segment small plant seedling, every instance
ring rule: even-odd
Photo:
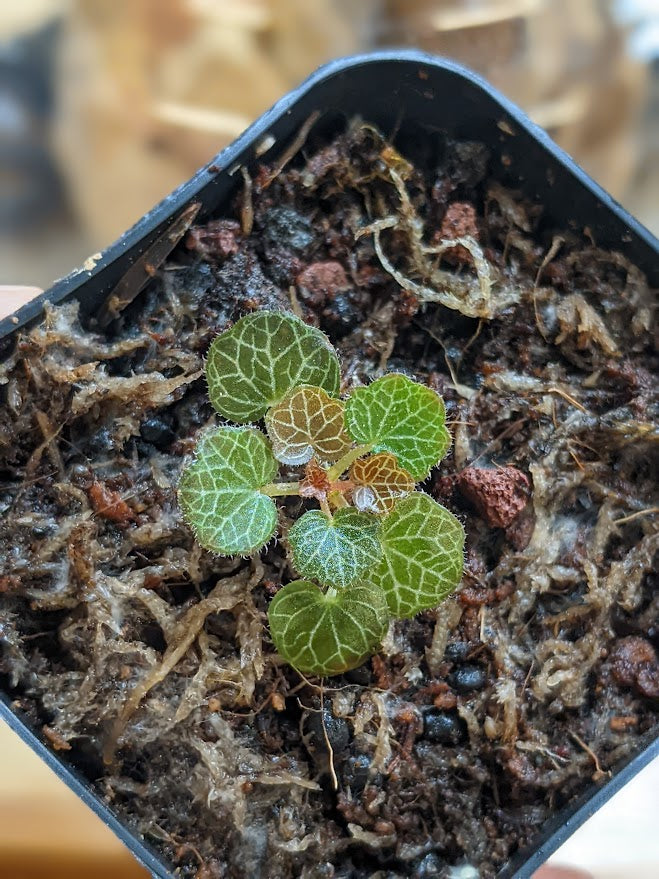
[[[299,671],[319,675],[337,674],[358,666],[378,648],[392,618],[408,618],[438,604],[454,591],[462,577],[464,536],[462,525],[450,512],[415,487],[448,451],[450,442],[443,401],[434,391],[400,374],[388,374],[340,399],[340,363],[326,335],[291,315],[266,311],[248,315],[214,340],[208,354],[206,370],[210,400],[217,412],[235,425],[224,424],[201,433],[193,460],[182,471],[177,496],[184,516],[202,547],[221,555],[249,555],[261,549],[277,533],[278,513],[274,497],[297,496],[315,501],[318,507],[303,512],[283,537],[293,566],[302,578],[281,587],[267,611],[271,634],[279,655]],[[303,467],[298,481],[277,481],[280,467]],[[264,419],[265,432],[250,424]]]

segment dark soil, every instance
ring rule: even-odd
[[[44,323],[21,336],[1,370],[3,413],[0,423],[0,602],[1,672],[17,709],[67,761],[82,769],[106,801],[187,877],[328,877],[456,877],[455,865],[471,865],[488,878],[518,849],[535,841],[546,818],[636,750],[655,723],[659,696],[659,601],[656,585],[657,366],[652,341],[652,292],[634,265],[565,230],[548,229],[540,207],[490,181],[485,147],[442,140],[397,152],[372,126],[356,123],[329,145],[310,147],[282,170],[260,167],[226,216],[190,230],[138,296],[119,297],[103,331],[79,317],[75,303],[48,309]],[[252,560],[215,558],[196,546],[177,509],[175,488],[179,471],[201,428],[214,420],[199,372],[210,340],[248,310],[292,309],[328,333],[343,357],[346,389],[390,370],[408,373],[443,393],[454,439],[453,452],[422,488],[459,515],[467,530],[466,568],[461,590],[438,609],[395,624],[379,654],[361,668],[324,683],[306,681],[275,657],[265,624],[268,601],[294,575],[278,542]],[[116,721],[130,696],[138,708],[124,725]],[[282,510],[285,524],[299,498]]]

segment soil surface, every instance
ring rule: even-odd
[[[255,168],[225,215],[189,228],[171,254],[164,246],[134,275],[95,318],[81,318],[74,303],[47,309],[45,321],[20,337],[1,368],[0,471],[0,671],[17,710],[65,760],[80,768],[123,819],[152,843],[184,878],[492,877],[513,853],[536,840],[545,819],[636,750],[655,725],[659,697],[659,598],[656,586],[657,368],[652,336],[653,294],[637,267],[570,231],[548,228],[540,207],[493,181],[487,149],[438,137],[395,147],[370,125],[354,122],[332,142],[310,142],[290,162]],[[440,608],[394,624],[380,652],[361,668],[324,682],[305,680],[275,657],[265,624],[268,602],[294,576],[280,542],[251,559],[216,558],[196,546],[176,504],[176,478],[201,429],[215,421],[200,372],[211,339],[249,310],[291,309],[326,332],[341,353],[346,390],[391,370],[409,374],[443,394],[454,441],[452,452],[422,488],[460,517],[467,531],[466,566],[461,590]],[[303,502],[282,501],[284,530]]]

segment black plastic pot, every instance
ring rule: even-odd
[[[341,120],[357,115],[377,124],[385,133],[397,129],[407,138],[422,138],[425,131],[441,129],[457,139],[472,139],[485,143],[493,153],[492,172],[505,184],[522,190],[527,197],[542,203],[547,227],[587,230],[601,247],[619,250],[647,274],[652,284],[659,284],[659,242],[611,198],[517,108],[476,75],[451,62],[414,51],[387,51],[335,61],[319,70],[267,112],[238,139],[144,217],[100,256],[56,283],[51,289],[0,323],[0,357],[10,349],[17,329],[39,319],[44,299],[54,304],[74,296],[88,315],[98,314],[119,281],[190,203],[201,203],[200,216],[218,212],[242,182],[239,166],[252,164],[257,156],[279,155],[314,110],[321,114],[314,130],[329,135]],[[565,839],[659,753],[659,738],[639,740],[639,750],[605,785],[594,785],[539,829],[535,848],[518,853],[499,873],[499,879],[522,879],[530,876]],[[0,694],[0,715],[69,786],[111,828],[155,878],[173,879],[173,872],[147,844],[120,821],[81,775],[54,754],[12,708],[10,696]]]

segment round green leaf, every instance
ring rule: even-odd
[[[178,496],[184,519],[192,528],[199,543],[205,548],[222,555],[249,554],[264,545],[274,534],[277,523],[277,509],[272,499],[261,493],[259,488],[272,480],[277,471],[277,465],[265,436],[259,430],[231,427],[221,427],[203,434],[197,445],[195,459],[183,470],[178,487]]]
[[[366,387],[355,389],[346,402],[345,416],[347,431],[355,442],[372,444],[375,452],[386,451],[395,454],[399,465],[410,473],[415,480],[426,478],[431,467],[438,463],[450,447],[450,435],[444,424],[445,418],[445,407],[442,399],[435,391],[400,374],[387,374]]]
[[[358,584],[345,591],[324,593],[310,581],[299,580],[284,586],[272,600],[268,613],[271,634],[278,652],[293,667],[304,673],[319,675],[337,674],[359,666],[377,647],[387,631],[389,619],[386,602],[382,591],[370,584]]]
[[[302,384],[317,386],[336,396],[340,383],[340,366],[336,353],[323,333],[290,314],[263,311],[248,315],[240,319],[232,328],[216,337],[209,349],[206,370],[210,401],[216,410],[227,419],[240,423],[245,423],[261,419],[270,407],[277,403],[293,388]]]
[[[379,538],[380,523],[376,516],[349,508],[337,510],[331,518],[317,509],[306,513],[292,526],[288,534],[288,539],[292,552],[293,564],[302,576],[311,578],[326,586],[332,586],[342,589],[348,586],[377,563],[382,556]]]
[[[344,427],[344,405],[342,401],[331,397],[321,388],[304,385],[292,390],[277,404],[268,410],[265,419],[266,428],[272,443],[275,457],[281,462],[296,466],[307,463],[314,454],[321,461],[334,462],[343,456],[352,446]]]
[[[465,536],[463,527],[456,517],[422,492],[416,492],[397,502],[393,510],[382,522],[380,534],[383,556],[379,565],[369,576],[369,580],[383,590],[391,614],[398,618],[409,618],[421,611],[436,606],[456,589],[461,579],[464,561],[463,551]]]

